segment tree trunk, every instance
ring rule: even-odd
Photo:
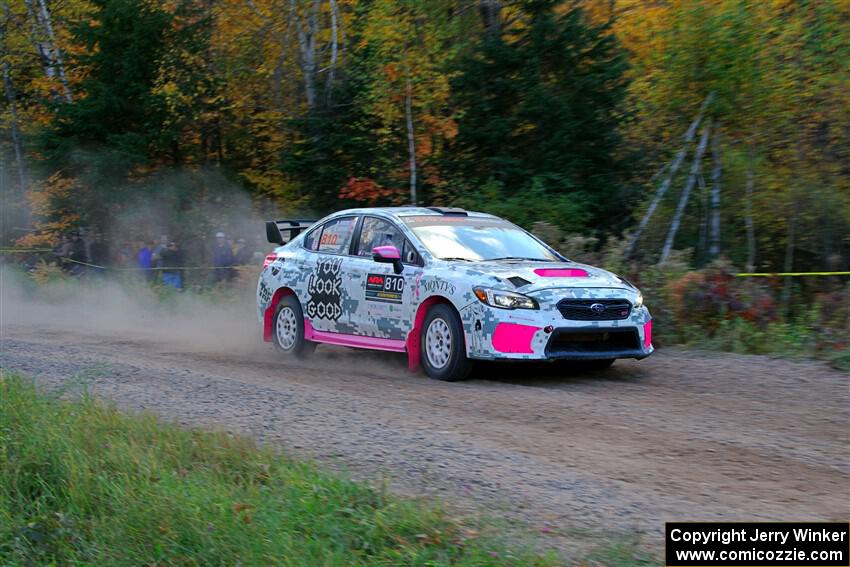
[[[499,37],[501,33],[501,0],[479,0],[479,10],[486,33],[492,37]]]
[[[56,39],[52,24],[52,19],[47,5],[46,0],[24,0],[30,18],[32,22],[32,38],[41,59],[46,76],[51,79],[58,79],[62,86],[64,100],[69,103],[73,100],[65,70],[61,52],[56,43]]]
[[[686,184],[681,196],[672,222],[666,240],[659,262],[659,264],[663,264],[668,259],[688,201],[690,193],[696,181],[700,171],[702,158],[705,151],[709,136],[710,126],[706,125],[704,129],[694,157]]]
[[[709,213],[708,198],[708,193],[704,177],[701,172],[698,178],[698,185],[700,192],[700,216],[698,242],[698,255],[699,260],[696,265],[699,265],[707,250],[708,226],[708,217]]]
[[[703,102],[698,114],[689,127],[684,137],[685,142],[683,146],[677,154],[670,166],[666,176],[659,187],[649,207],[641,220],[637,229],[631,239],[627,247],[624,255],[625,259],[629,259],[634,252],[637,242],[651,219],[661,200],[668,190],[674,177],[685,157],[687,153],[687,148],[693,140],[698,127],[703,118],[705,110],[713,98],[714,94],[712,91]]]
[[[31,0],[24,0],[31,24],[31,39],[37,51],[43,67],[45,75],[50,79],[54,79],[56,75],[55,71],[53,67],[49,48],[47,42],[42,39],[40,20]],[[8,18],[8,5],[6,11]]]
[[[783,271],[787,273],[792,272],[793,268],[797,217],[796,190],[795,197],[792,198],[791,207],[792,207],[791,216],[789,220],[788,233],[783,267]],[[787,316],[789,310],[793,277],[785,276],[781,299],[781,305],[782,313]]]
[[[338,56],[338,36],[337,13],[337,5],[336,0],[329,0],[330,4],[331,38],[331,57],[328,72],[326,87],[326,101],[329,106],[331,99],[334,79]]]
[[[18,173],[20,190],[22,194],[27,189],[28,183],[28,178],[24,155],[22,140],[20,133],[17,112],[16,95],[11,78],[11,69],[8,60],[3,60],[2,64],[3,82],[9,110],[10,122],[10,130]],[[5,41],[5,29],[0,27],[0,40]],[[5,6],[5,13],[8,19],[9,13],[8,6]]]
[[[796,235],[798,215],[798,201],[801,182],[799,179],[791,185],[790,214],[788,222],[788,231],[783,268],[783,272],[788,273],[793,272],[794,254],[796,243]],[[782,314],[787,318],[790,314],[790,303],[792,291],[793,279],[790,275],[784,278],[783,288],[781,296],[781,308]],[[798,137],[796,145],[796,167],[801,168],[804,160],[803,141],[804,133],[802,127],[798,130]]]
[[[18,125],[17,111],[16,106],[16,96],[10,76],[10,67],[8,61],[3,61],[3,78],[6,96],[8,103],[10,115],[10,129],[18,173],[20,189],[23,193],[27,188],[28,182],[21,137]]]
[[[412,111],[412,88],[409,74],[406,81],[405,113],[408,145],[410,169],[410,193],[411,205],[417,205],[417,169],[415,147],[415,138]]]
[[[316,46],[318,31],[318,17],[321,0],[313,0],[306,18],[301,18],[296,0],[290,0],[290,10],[292,21],[295,27],[299,47],[300,59],[299,58],[303,79],[306,102],[310,113],[316,109],[316,81],[317,71]]]
[[[712,177],[711,200],[710,242],[709,257],[711,260],[718,258],[720,251],[720,208],[721,186],[722,166],[719,142],[719,127],[715,125],[714,135],[712,139],[712,156],[713,164]]]
[[[752,167],[752,159],[747,168],[745,190],[745,221],[747,244],[747,250],[746,271],[752,273],[755,269],[756,243],[753,218],[752,203],[753,196],[754,178]]]

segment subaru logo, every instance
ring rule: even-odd
[[[606,306],[604,304],[598,303],[594,303],[590,305],[590,307],[591,311],[596,314],[601,314],[606,310]]]

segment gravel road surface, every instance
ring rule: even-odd
[[[556,547],[586,528],[607,533],[642,533],[656,543],[665,520],[847,520],[850,515],[850,379],[820,363],[664,349],[643,362],[621,361],[602,373],[588,374],[523,367],[481,368],[471,381],[444,384],[406,371],[404,356],[323,347],[307,362],[286,362],[268,345],[253,342],[202,348],[190,343],[115,332],[96,332],[18,323],[3,327],[0,366],[33,375],[45,389],[68,384],[70,377],[125,409],[152,411],[178,423],[243,433],[364,479],[388,479],[392,488],[402,493],[437,495],[451,505],[517,520],[543,532],[561,534]]]

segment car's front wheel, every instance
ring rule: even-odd
[[[420,338],[420,344],[422,365],[427,375],[431,378],[446,381],[457,381],[462,380],[468,376],[472,368],[472,363],[466,356],[463,330],[459,315],[449,306],[442,303],[431,308],[426,316],[423,326],[423,331]]]
[[[303,313],[298,299],[292,295],[288,295],[281,300],[276,309],[274,321],[274,342],[278,349],[289,355],[297,357],[303,357],[309,355],[315,348],[315,343],[305,340]]]

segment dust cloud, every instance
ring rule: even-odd
[[[3,265],[0,270],[0,339],[12,328],[31,328],[49,331],[151,341],[195,352],[247,353],[263,346],[252,287],[239,286],[220,294],[171,293],[163,297],[145,283],[131,284],[114,281],[61,281],[39,286],[28,280],[28,276]]]
[[[183,170],[160,173],[141,182],[112,188],[114,195],[108,207],[88,206],[84,222],[76,229],[88,246],[99,237],[107,244],[106,270],[102,274],[86,268],[79,279],[56,273],[47,276],[48,283],[38,284],[26,271],[37,271],[57,262],[51,253],[38,257],[0,256],[0,339],[12,328],[35,328],[50,331],[156,341],[178,348],[212,352],[240,352],[263,346],[256,314],[255,290],[263,256],[274,248],[265,239],[264,220],[293,213],[247,194],[214,168],[195,171]],[[135,272],[137,252],[146,243],[159,243],[161,238],[176,242],[183,254],[185,292],[152,286]],[[238,267],[238,276],[228,287],[210,289],[211,273],[197,268],[210,265],[215,234],[224,231],[231,243],[239,239],[253,255],[247,266]]]
[[[87,342],[102,340],[104,347],[119,349],[129,341],[152,345],[151,354],[177,352],[224,355],[241,362],[260,360],[301,367],[312,367],[347,373],[355,366],[358,373],[397,375],[404,372],[406,360],[402,354],[390,360],[385,354],[325,346],[308,361],[291,361],[262,340],[256,301],[256,286],[264,255],[275,247],[265,240],[264,220],[276,218],[318,218],[304,210],[289,211],[256,201],[217,176],[205,174],[199,183],[198,177],[174,174],[136,192],[111,213],[105,221],[80,229],[87,242],[101,234],[114,252],[126,248],[137,250],[144,243],[164,235],[177,242],[186,254],[185,290],[180,292],[147,283],[125,264],[112,264],[103,275],[87,270],[80,279],[62,275],[40,284],[26,271],[34,266],[23,266],[9,258],[0,257],[0,352],[4,340],[24,335],[29,337],[42,333],[66,333],[70,344],[85,336]],[[229,239],[244,239],[256,254],[248,266],[239,266],[237,278],[223,286],[212,286],[206,270],[192,271],[191,266],[210,266],[212,244],[218,230],[226,233]],[[46,254],[43,258],[52,262],[52,255]]]

